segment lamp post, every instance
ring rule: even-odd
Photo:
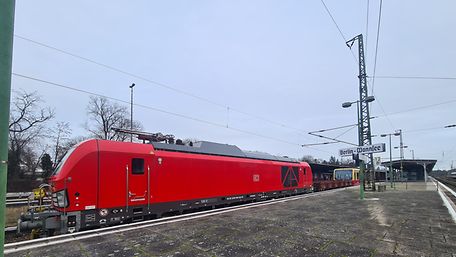
[[[399,134],[400,138],[400,146],[398,147],[394,147],[394,149],[400,149],[400,162],[401,176],[401,180],[403,176],[403,165],[404,153],[403,149],[406,148],[408,148],[408,146],[404,146],[402,136],[402,130],[400,129],[395,132],[395,133]],[[408,177],[407,175],[406,186],[406,190],[408,185],[407,184]]]
[[[362,146],[364,145],[363,134],[363,119],[361,116],[361,114],[360,110],[362,101],[358,100],[356,101],[350,102],[346,102],[342,103],[342,107],[344,108],[348,108],[352,106],[352,104],[356,103],[357,107],[357,117],[358,123],[357,121],[358,129],[358,146]],[[360,190],[360,194],[363,195],[364,193],[364,168],[365,166],[362,160],[360,160],[360,185],[361,183]],[[372,189],[375,190],[375,171],[373,167],[371,167],[372,171],[371,172],[371,176]],[[375,100],[375,96],[368,96],[364,98],[363,102],[367,104]],[[371,163],[373,166],[373,158],[371,153],[370,156]],[[369,132],[369,139],[370,137],[370,130]],[[368,120],[371,117],[367,117]]]
[[[128,87],[131,89],[131,100],[130,104],[131,104],[130,126],[130,130],[132,131],[133,129],[133,89],[135,85],[135,83],[132,83],[132,85]],[[133,136],[133,135],[134,134],[130,133],[130,139],[132,143]]]
[[[382,137],[390,136],[389,137],[389,146],[390,150],[389,153],[390,157],[389,170],[390,176],[391,188],[393,188],[393,178],[392,161],[392,148],[391,137],[392,135],[397,136],[400,134],[397,132],[394,133],[384,134],[379,135]]]

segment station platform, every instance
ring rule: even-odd
[[[241,210],[192,220],[182,221],[125,232],[107,235],[8,254],[5,256],[373,256],[456,256],[456,225],[432,182],[422,183],[396,183],[395,189],[388,184],[386,192],[366,192],[366,200],[359,200],[359,187],[349,188],[314,197]]]

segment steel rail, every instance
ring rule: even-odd
[[[203,211],[175,216],[156,219],[133,223],[126,224],[80,232],[30,240],[15,243],[5,244],[4,249],[4,253],[7,254],[27,250],[74,241],[100,236],[128,231],[171,223],[196,219],[246,209],[264,206],[291,201],[328,194],[331,194],[342,190],[346,190],[348,188],[339,188],[331,190],[295,196],[291,196],[283,198],[274,199],[239,205],[241,206],[233,206],[210,210]]]
[[[22,199],[27,198],[33,194],[32,192],[9,192],[11,193],[6,193],[6,199],[15,198],[20,198]]]

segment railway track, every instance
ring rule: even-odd
[[[454,191],[456,191],[456,179],[449,178],[445,177],[439,177],[435,178],[435,179],[444,184],[450,188]]]
[[[35,205],[35,206],[40,204],[38,200],[33,199],[33,193],[31,192],[20,192],[16,193],[7,193],[6,196],[6,206],[9,207],[15,207],[29,205]],[[51,201],[49,200],[51,199],[44,199],[43,204],[49,205]]]
[[[126,224],[80,232],[30,240],[13,243],[5,244],[4,249],[5,254],[42,247],[70,242],[105,235],[133,230],[148,227],[156,226],[171,223],[196,219],[235,211],[263,206],[291,201],[334,193],[345,189],[347,188],[340,188],[331,190],[318,192],[307,194],[294,196],[251,203],[203,211],[175,216],[167,217],[139,222]]]
[[[456,182],[455,180],[439,177],[437,178],[432,178],[433,181],[436,185],[440,195],[444,203],[453,219],[453,220],[456,224]]]
[[[24,206],[26,205],[37,206],[39,205],[39,201],[35,200],[23,199],[7,199],[6,201],[6,205],[7,207]],[[43,207],[47,207],[50,206],[51,201],[50,200],[46,200],[42,203],[44,203]]]

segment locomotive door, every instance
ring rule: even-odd
[[[130,163],[127,167],[127,207],[130,206],[144,205],[149,204],[149,199],[150,191],[149,193],[150,169],[150,165],[146,158],[132,158]]]

